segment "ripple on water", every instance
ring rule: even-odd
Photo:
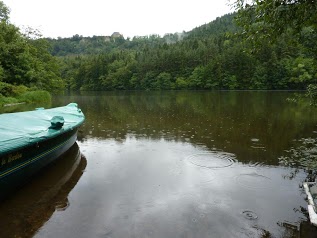
[[[204,153],[200,153],[191,155],[187,157],[187,160],[191,163],[197,166],[205,168],[214,169],[229,167],[233,165],[236,162],[235,157],[233,154],[222,152],[206,152]]]
[[[258,218],[257,214],[255,212],[248,210],[244,211],[243,210],[242,214],[245,219],[252,220],[257,220]]]
[[[235,181],[240,185],[245,188],[252,189],[252,190],[261,189],[270,189],[268,188],[272,187],[272,180],[269,178],[263,175],[256,173],[251,173],[247,174],[241,174],[235,177]]]

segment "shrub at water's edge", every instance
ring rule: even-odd
[[[23,93],[19,98],[19,101],[28,103],[41,102],[50,102],[51,100],[51,96],[49,92],[43,90],[41,91],[31,91]]]
[[[31,91],[23,94],[16,98],[12,97],[5,97],[0,94],[0,107],[4,106],[5,105],[23,103],[30,103],[43,102],[48,103],[46,102],[51,102],[51,96],[49,92],[45,91]]]
[[[50,102],[51,100],[51,96],[49,92],[41,90],[36,90],[28,88],[22,85],[17,86],[6,83],[0,82],[0,106],[3,106],[9,104],[24,103],[45,102]]]
[[[16,26],[10,22],[10,9],[0,0],[0,86],[0,107],[4,105],[11,104],[37,102],[50,102],[50,93],[39,90],[46,90],[51,92],[63,89],[65,85],[62,79],[58,61],[50,53],[50,46],[47,40],[42,39],[38,31],[30,28],[22,31]]]
[[[18,99],[10,97],[5,97],[0,94],[0,107],[1,107],[8,104],[14,104],[19,102]]]

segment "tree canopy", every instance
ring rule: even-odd
[[[307,88],[307,94],[311,99],[312,103],[316,105],[317,99],[317,87],[316,83],[317,79],[316,69],[317,55],[317,48],[315,43],[317,39],[317,0],[252,0],[248,1],[242,0],[234,0],[233,5],[236,9],[238,13],[236,19],[237,23],[244,28],[244,34],[250,40],[257,45],[262,44],[266,41],[276,41],[281,39],[281,35],[290,34],[298,40],[290,41],[288,47],[294,49],[296,42],[302,42],[306,49],[306,57],[297,58],[290,66],[286,67],[290,69],[294,72],[288,77],[294,82],[305,81],[306,76],[295,73],[301,71],[306,71],[307,67],[314,69],[310,75],[310,83]]]
[[[294,90],[306,88],[317,80],[317,47],[315,43],[317,39],[315,18],[317,14],[310,14],[317,8],[309,7],[305,13],[305,6],[316,3],[311,2],[296,3],[292,1],[251,1],[247,4],[241,0],[235,0],[235,5],[240,11],[217,18],[211,22],[198,27],[188,32],[168,34],[162,37],[157,35],[135,37],[126,39],[121,35],[117,37],[105,36],[84,37],[77,34],[70,38],[46,39],[40,38],[36,32],[28,31],[32,34],[22,34],[20,30],[9,22],[8,18],[0,22],[0,81],[10,84],[22,85],[52,90],[66,86],[70,89],[79,90],[128,90],[135,89],[140,90],[195,89],[211,90],[216,89],[290,89]],[[249,41],[245,41],[243,31],[251,38],[256,38],[261,41],[256,47]],[[299,10],[292,10],[294,5],[296,9],[302,9],[304,16],[297,21],[295,17]],[[284,8],[289,9],[287,14],[279,12]],[[238,20],[240,26],[236,25],[234,19]],[[282,16],[281,22],[275,22]],[[289,20],[290,24],[281,24]],[[294,38],[294,32],[299,33]],[[273,37],[278,40],[270,41]],[[292,27],[292,23],[299,27]],[[282,28],[277,28],[280,23]],[[7,9],[2,11],[8,13]]]
[[[9,17],[10,10],[9,9],[3,2],[4,1],[0,1],[0,21],[8,21]]]
[[[47,40],[39,38],[31,38],[22,33],[18,27],[10,23],[9,18],[9,10],[1,0],[0,3],[0,83],[15,85],[22,85],[38,89],[45,89],[49,91],[63,87],[63,82],[60,76],[59,67],[56,58],[52,56],[48,50],[50,46],[47,41]],[[0,96],[5,92],[0,92]]]
[[[252,0],[248,1],[242,0],[234,0],[233,5],[238,12],[237,22],[244,27],[247,32],[253,34],[262,33],[262,35],[275,38],[289,29],[292,29],[296,33],[300,33],[304,27],[309,27],[316,31],[317,29],[317,2],[314,0]]]
[[[121,38],[119,42],[113,39],[107,40],[101,36],[88,37],[76,36],[70,38],[48,39],[52,46],[52,53],[58,56],[63,66],[62,77],[66,79],[69,88],[84,90],[129,90],[133,89],[150,90],[183,89],[201,89],[205,90],[220,89],[294,89],[304,89],[316,80],[317,69],[312,50],[317,48],[313,42],[316,36],[309,31],[304,34],[301,40],[294,38],[292,32],[288,31],[279,36],[279,40],[273,43],[263,39],[255,52],[253,45],[243,39],[241,35],[242,28],[237,26],[233,21],[238,14],[234,13],[220,17],[213,21],[196,28],[191,31],[180,34],[169,34],[163,37],[155,35],[130,39]]]

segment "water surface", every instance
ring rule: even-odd
[[[81,153],[87,162],[76,182],[67,191],[65,204],[57,204],[53,210],[32,233],[28,233],[25,237],[135,237],[227,237],[313,237],[314,228],[307,222],[306,200],[301,183],[308,179],[311,172],[305,166],[315,168],[316,148],[317,117],[314,109],[304,102],[297,104],[287,102],[287,97],[291,97],[293,93],[283,92],[171,92],[88,92],[81,95],[60,95],[53,98],[52,107],[64,105],[71,102],[77,102],[85,114],[86,120],[80,131],[77,144]],[[36,190],[36,185],[29,184],[17,194],[0,206],[0,213],[5,207],[14,207],[16,202]],[[28,228],[13,215],[12,226]],[[8,225],[0,220],[0,229]],[[10,234],[14,237],[17,233],[12,229]],[[45,177],[37,178],[45,182]],[[27,213],[22,210],[21,216]]]

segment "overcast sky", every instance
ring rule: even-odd
[[[120,32],[124,37],[143,36],[153,34],[158,34],[162,36],[166,33],[173,33],[177,32],[188,31],[197,26],[207,23],[224,14],[231,12],[231,8],[228,5],[228,0],[161,0],[157,1],[145,0],[76,0],[2,0],[11,9],[10,18],[10,22],[20,27],[27,26],[37,29],[46,37],[70,37],[76,34],[85,36],[102,35],[110,35],[114,32]]]

